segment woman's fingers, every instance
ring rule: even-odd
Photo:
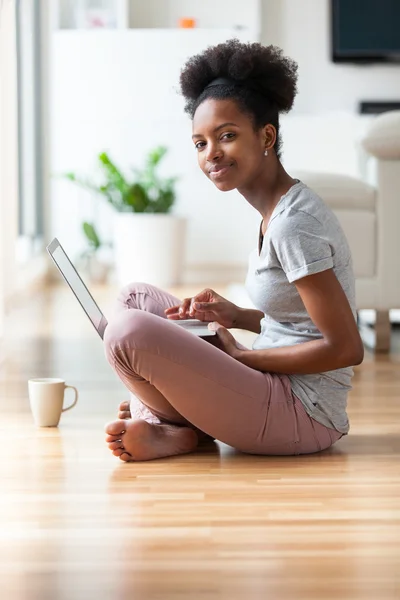
[[[215,306],[215,303],[204,301],[204,292],[203,292],[192,298],[185,298],[180,305],[170,307],[164,310],[165,315],[169,318],[173,319],[200,318],[206,311]]]
[[[189,311],[191,299],[184,299],[181,305],[170,307],[164,310],[166,317],[172,319],[181,319],[188,318]]]
[[[175,318],[175,319],[179,318],[179,314],[178,313],[180,306],[181,305],[177,305],[168,308],[164,310],[164,314],[168,317],[166,318]]]
[[[180,308],[179,306],[179,311],[178,311],[181,318],[185,318],[185,317],[189,311],[191,305],[192,299],[193,298],[185,298],[182,302]]]
[[[203,311],[217,308],[217,303],[207,302],[195,302],[194,305],[194,309]]]

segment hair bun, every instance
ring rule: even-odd
[[[180,80],[182,94],[188,100],[196,100],[209,84],[218,78],[224,78],[261,94],[280,112],[286,112],[291,109],[297,90],[297,64],[289,58],[283,56],[283,52],[279,47],[271,45],[264,46],[257,42],[249,43],[243,43],[236,39],[232,39],[220,44],[208,48],[201,53],[190,58],[185,65],[181,73]]]

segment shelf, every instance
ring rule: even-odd
[[[261,25],[261,0],[250,0],[234,3],[230,0],[201,0],[145,0],[80,0],[54,0],[52,4],[53,16],[53,26],[55,30],[95,29],[179,29],[181,19],[193,19],[196,29],[230,29],[235,28],[239,30],[243,28],[259,32]]]

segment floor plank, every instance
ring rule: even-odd
[[[351,434],[325,453],[304,457],[271,457],[245,456],[218,442],[190,455],[137,464],[126,464],[113,457],[104,443],[103,425],[115,417],[118,404],[127,394],[105,360],[102,343],[66,288],[56,287],[21,301],[7,321],[6,359],[0,372],[0,424],[3,446],[0,468],[0,596],[10,600],[107,599],[210,598],[349,599],[391,600],[400,598],[400,358],[399,332],[395,332],[392,354],[385,356],[366,353],[365,362],[357,368],[349,403]],[[57,376],[78,387],[80,396],[77,407],[63,416],[59,428],[35,428],[30,415],[26,380],[37,376]],[[94,294],[106,313],[110,310],[115,290],[98,288]],[[235,332],[242,343],[251,345],[252,334]],[[199,291],[194,288],[172,290],[185,296]]]

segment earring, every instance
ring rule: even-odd
[[[265,156],[269,155],[268,154],[268,150],[266,149],[264,153]]]

